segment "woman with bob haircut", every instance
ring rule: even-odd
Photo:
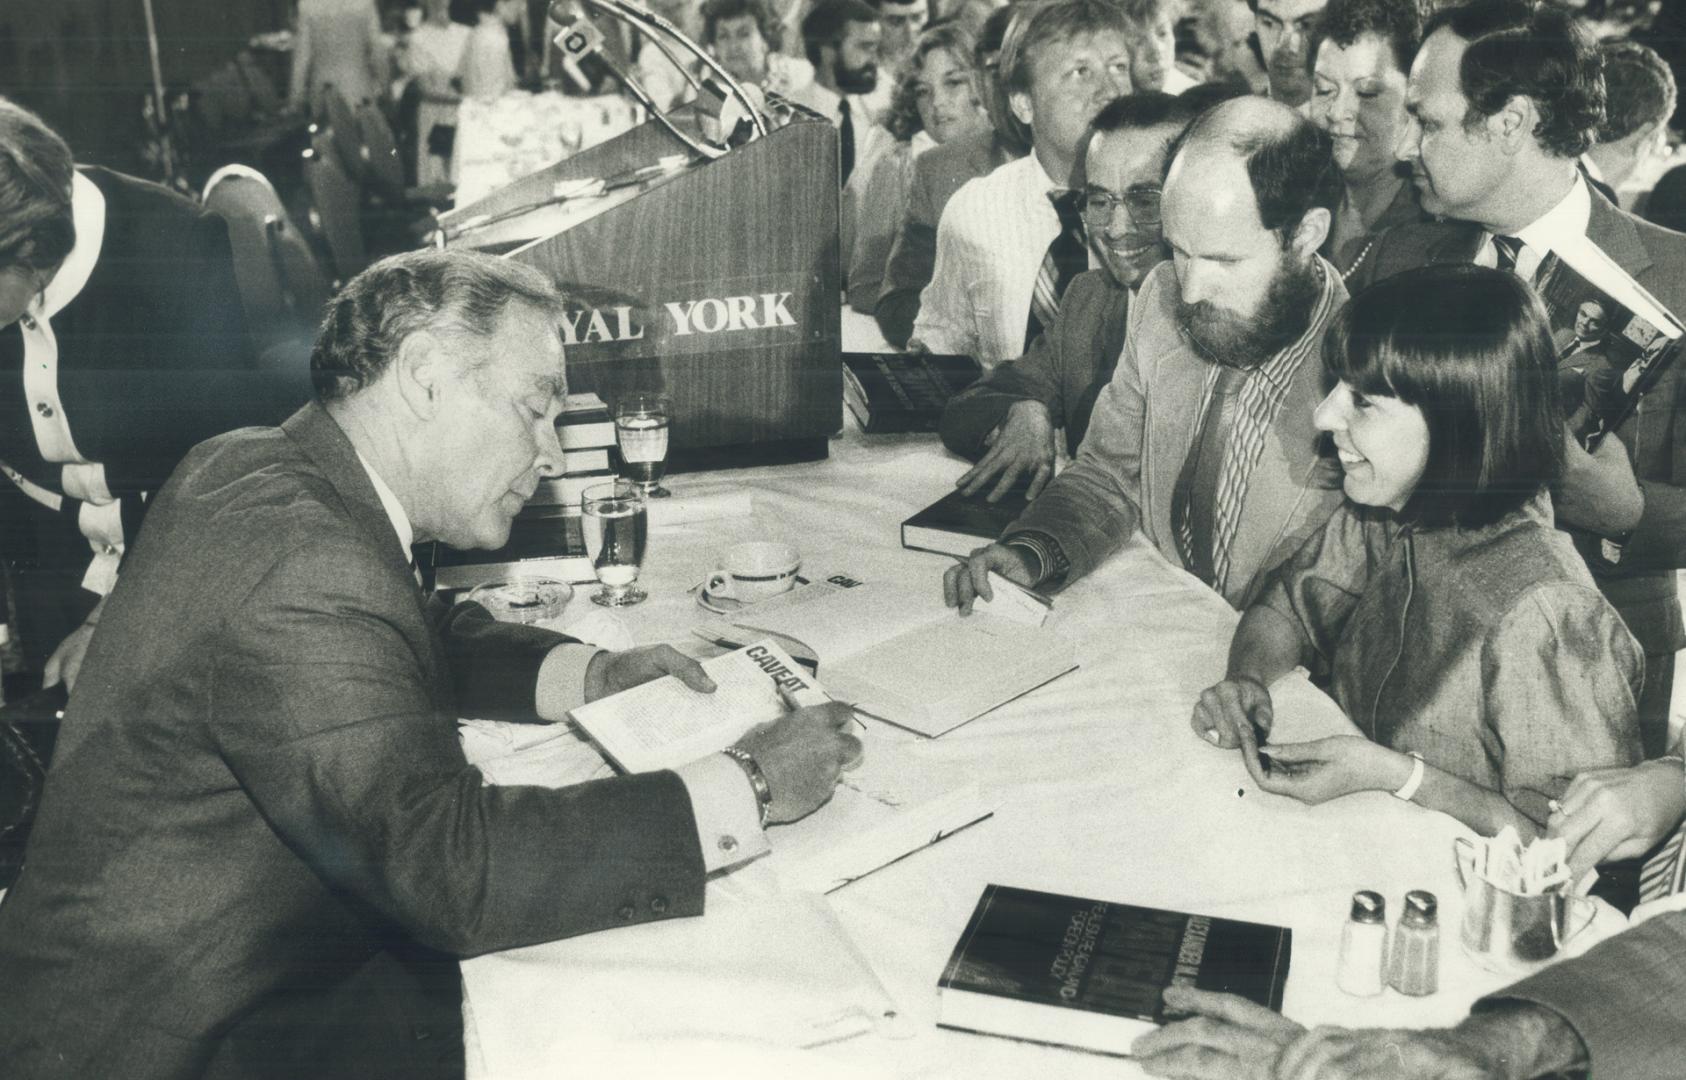
[[[1351,300],[1326,332],[1324,362],[1333,389],[1315,411],[1317,427],[1331,435],[1343,470],[1346,499],[1326,525],[1273,574],[1236,629],[1226,679],[1202,693],[1191,722],[1196,732],[1221,747],[1239,748],[1259,786],[1312,804],[1364,790],[1387,791],[1449,814],[1486,836],[1509,824],[1526,837],[1538,834],[1573,776],[1586,769],[1634,764],[1640,757],[1635,707],[1644,662],[1640,648],[1600,593],[1567,536],[1555,529],[1547,490],[1563,472],[1564,430],[1555,382],[1555,356],[1544,312],[1531,290],[1512,274],[1462,264],[1428,267],[1391,277]],[[1303,663],[1328,675],[1332,696],[1364,735],[1265,745],[1272,722],[1270,683]]]

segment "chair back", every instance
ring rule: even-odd
[[[262,172],[239,164],[221,167],[207,182],[201,199],[205,208],[223,217],[228,225],[236,276],[250,328],[259,340],[316,324],[327,296],[327,283],[305,238],[293,224],[276,192]]]
[[[368,265],[367,251],[362,232],[361,209],[361,190],[358,184],[341,166],[335,155],[332,139],[326,131],[318,129],[312,133],[311,146],[303,152],[305,181],[311,197],[311,225],[325,241],[334,263],[334,275],[341,284]]]

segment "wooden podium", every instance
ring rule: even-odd
[[[695,162],[598,196],[557,199],[582,180],[625,178],[685,149],[654,120],[440,217],[448,245],[503,253],[546,271],[569,299],[564,341],[570,390],[594,390],[609,402],[634,389],[669,393],[674,409],[669,458],[671,470],[821,459],[842,422],[837,134],[829,122],[800,119],[711,161]]]

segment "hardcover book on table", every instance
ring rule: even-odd
[[[938,1026],[1072,1046],[1105,1053],[1126,1054],[1135,1037],[1179,1016],[1167,1010],[1160,995],[1172,984],[1237,994],[1279,1012],[1290,962],[1291,932],[1288,928],[988,884],[940,979]]]
[[[902,525],[902,543],[904,547],[964,557],[977,548],[995,540],[1027,509],[1026,485],[1018,485],[1006,492],[998,502],[990,503],[986,497],[993,487],[988,487],[973,495],[965,495],[957,488],[904,521]]]
[[[949,399],[981,377],[982,368],[972,357],[954,354],[906,353],[866,353],[846,352],[842,354],[845,401],[864,433],[877,434],[936,431],[942,411]]]

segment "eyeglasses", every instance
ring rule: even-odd
[[[1145,227],[1161,224],[1161,191],[1157,188],[1138,188],[1121,195],[1102,189],[1089,189],[1080,194],[1080,205],[1083,216],[1093,224],[1100,224],[1110,221],[1121,205],[1136,224]]]

